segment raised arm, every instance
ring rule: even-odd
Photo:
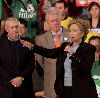
[[[65,48],[65,47],[70,43],[66,42],[61,45],[61,47],[57,48],[49,49],[41,47],[42,46],[35,45],[31,43],[24,40],[20,40],[23,45],[30,49],[31,49],[32,52],[35,53],[39,54],[45,57],[52,58],[58,58],[56,57],[60,54],[58,53],[63,53]]]
[[[66,47],[68,43],[66,43],[68,42],[64,43],[60,46],[62,47],[57,48],[49,49],[41,47],[42,46],[35,45],[32,51],[43,56],[50,58],[58,58],[56,57],[60,54],[58,53],[63,53],[64,51],[65,46]]]

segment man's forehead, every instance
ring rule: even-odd
[[[52,19],[59,18],[59,16],[51,14],[52,15],[48,15],[49,19]]]
[[[10,21],[9,22],[9,26],[14,26],[18,25],[18,21],[12,20]]]
[[[56,3],[56,6],[64,6],[64,3]]]

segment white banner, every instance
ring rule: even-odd
[[[97,33],[100,34],[100,28],[91,28],[93,29],[89,29],[89,30]]]

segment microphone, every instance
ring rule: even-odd
[[[72,42],[68,42],[68,44],[70,47],[74,44]]]

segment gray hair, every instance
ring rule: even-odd
[[[10,17],[6,19],[5,24],[5,29],[8,29],[11,21],[16,21],[19,26],[19,21],[17,19],[13,17]]]
[[[51,15],[56,15],[61,18],[61,13],[59,13],[58,9],[54,7],[51,7],[47,9],[46,12],[45,18],[47,21],[48,16]]]

